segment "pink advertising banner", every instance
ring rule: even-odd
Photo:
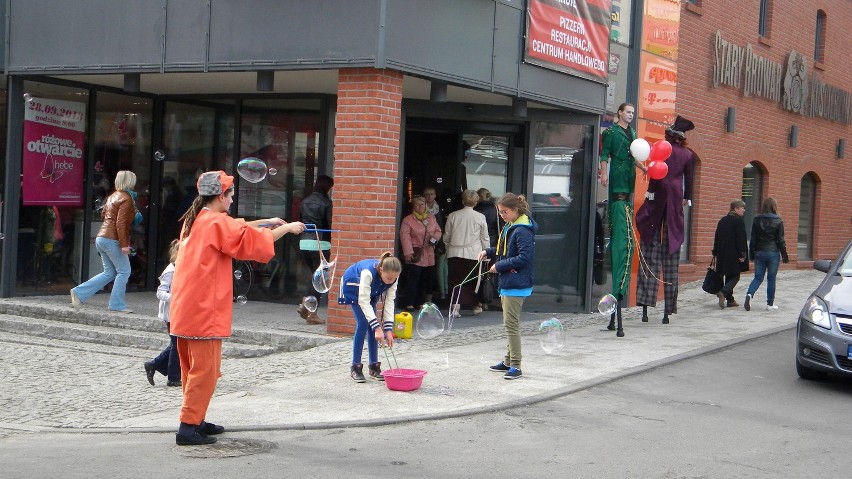
[[[527,37],[525,55],[526,62],[599,82],[606,82],[607,77],[611,11],[610,0],[530,0],[527,9]]]
[[[85,125],[85,103],[29,97],[26,101],[23,134],[23,171],[22,196],[24,205],[47,206],[83,206],[83,188]]]

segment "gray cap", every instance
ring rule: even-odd
[[[224,171],[219,170],[215,171],[206,172],[200,175],[197,182],[197,188],[200,196],[216,196],[221,194],[233,186],[234,181],[234,177],[225,174]]]

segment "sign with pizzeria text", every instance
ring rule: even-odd
[[[527,30],[524,62],[556,70],[603,83],[607,81],[608,56],[611,15],[611,0],[529,0],[527,11]]]
[[[85,103],[31,97],[26,97],[23,133],[22,197],[24,205],[63,206],[82,206],[84,200],[83,189],[85,122]]]

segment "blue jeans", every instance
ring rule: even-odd
[[[122,252],[119,241],[101,237],[97,237],[95,242],[96,248],[102,260],[104,271],[72,289],[81,302],[85,302],[114,280],[108,308],[117,311],[126,309],[125,297],[126,287],[131,271],[129,256]]]
[[[358,364],[362,363],[362,357],[364,341],[366,337],[368,348],[368,358],[370,363],[378,362],[378,343],[374,335],[374,331],[370,327],[368,322],[364,314],[359,305],[356,303],[351,305],[356,321],[356,328],[353,339],[353,357],[352,364]],[[372,304],[374,311],[378,298]]]
[[[757,251],[754,260],[755,271],[754,278],[748,288],[748,293],[753,298],[755,293],[762,283],[765,273],[767,277],[767,305],[773,305],[774,301],[776,286],[776,276],[779,268],[780,254],[778,251]]]

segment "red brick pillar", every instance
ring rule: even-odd
[[[336,303],[343,271],[360,259],[377,258],[385,251],[393,252],[395,243],[402,91],[403,75],[396,71],[367,68],[353,68],[339,70],[335,144],[334,153],[333,228],[341,230],[333,235],[333,253],[337,258],[337,266],[333,288],[329,295],[327,332],[334,334],[354,334],[355,325],[350,306]]]

